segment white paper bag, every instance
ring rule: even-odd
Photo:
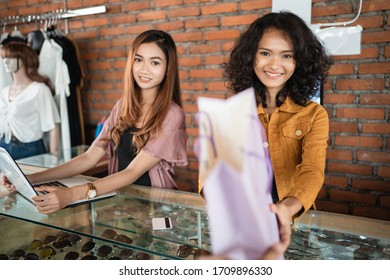
[[[273,173],[268,152],[266,139],[263,127],[258,119],[254,91],[252,87],[226,100],[200,97],[198,101],[199,115],[199,148],[200,176],[203,182],[203,193],[205,197],[208,212],[213,254],[226,256],[232,259],[255,259],[259,257],[272,245],[279,241],[279,233],[276,216],[270,210]]]

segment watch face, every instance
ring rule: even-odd
[[[97,191],[95,187],[91,182],[89,185],[88,183],[88,188],[87,197],[88,199],[92,199],[92,198],[96,197],[97,193]]]
[[[88,195],[89,198],[94,198],[96,195],[96,190],[92,189],[90,189]]]

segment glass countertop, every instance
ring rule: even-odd
[[[176,254],[178,246],[187,245],[212,251],[206,206],[204,201],[199,194],[187,192],[132,185],[121,189],[115,197],[64,209],[49,215],[40,214],[32,204],[18,193],[8,193],[4,188],[0,186],[0,215],[5,217],[22,221],[30,226],[36,225],[42,227],[76,233],[86,238],[109,242],[159,256],[163,259],[180,259]],[[390,222],[360,217],[327,212],[310,210],[297,220],[293,226],[291,243],[285,255],[285,259],[390,259]],[[171,217],[173,229],[163,230],[153,230],[151,220],[156,217]],[[126,244],[126,240],[116,240],[106,234],[112,229],[117,236],[123,235],[132,240],[132,244]],[[10,246],[12,242],[1,244],[0,248]],[[33,172],[34,166],[23,170]],[[14,234],[19,234],[17,229]]]

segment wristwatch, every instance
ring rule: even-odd
[[[86,199],[92,199],[96,197],[97,193],[96,187],[95,187],[93,183],[89,182],[88,184],[87,182],[88,190],[86,195]]]

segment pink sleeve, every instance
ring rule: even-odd
[[[171,103],[170,109],[168,112],[167,116],[162,125],[162,127],[157,136],[157,138],[147,143],[143,150],[152,156],[160,158],[173,165],[183,166],[188,163],[186,149],[187,136],[185,128],[185,116],[184,112],[181,107],[174,103]]]

